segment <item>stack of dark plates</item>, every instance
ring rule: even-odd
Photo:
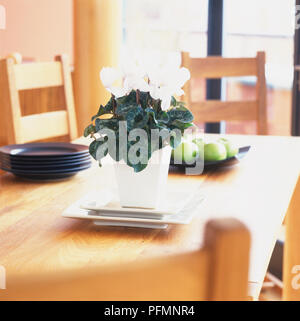
[[[14,175],[25,178],[35,180],[49,180],[66,178],[74,175],[81,171],[91,167],[91,158],[90,158],[87,146],[68,143],[29,143],[31,144],[13,145],[4,146],[0,148],[0,165],[2,170],[13,173]]]

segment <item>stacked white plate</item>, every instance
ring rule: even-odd
[[[166,229],[169,224],[189,224],[204,198],[198,191],[194,192],[188,191],[169,191],[164,203],[160,208],[154,209],[132,208],[127,208],[121,207],[118,197],[117,191],[107,189],[89,194],[76,202],[70,206],[63,212],[62,216],[68,218],[72,218],[92,220],[96,225],[109,226],[115,226],[138,227],[147,228]]]

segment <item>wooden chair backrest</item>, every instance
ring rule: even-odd
[[[86,269],[82,272],[72,272],[40,276],[36,274],[25,278],[7,280],[7,289],[0,292],[0,300],[247,300],[250,235],[246,227],[235,219],[219,219],[210,221],[206,224],[203,249],[193,252],[179,255],[153,259],[149,259],[127,264],[104,268]]]
[[[0,104],[1,108],[0,127],[0,145],[7,144],[19,144],[61,136],[69,135],[70,140],[77,138],[77,130],[72,83],[69,60],[66,55],[56,57],[54,62],[16,64],[12,58],[0,60]],[[38,88],[59,87],[63,87],[65,105],[62,110],[37,114],[22,116],[21,112],[19,92]]]
[[[198,102],[191,101],[191,87],[189,82],[184,86],[185,94],[184,99],[195,115],[196,121],[203,122],[236,121],[256,121],[258,134],[268,134],[267,123],[266,82],[265,73],[265,52],[258,52],[256,57],[252,58],[225,58],[218,56],[212,56],[204,58],[191,58],[188,52],[182,52],[182,65],[190,70],[191,74],[191,78],[218,79],[228,77],[257,76],[256,89],[256,99],[252,101],[231,101],[209,100]]]

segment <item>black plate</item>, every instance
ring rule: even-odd
[[[20,166],[28,168],[29,167],[59,166],[63,166],[70,165],[70,166],[79,164],[80,163],[91,161],[91,159],[90,155],[85,156],[83,157],[71,159],[63,159],[41,160],[37,161],[33,160],[26,160],[20,159],[22,160],[16,159],[16,160],[6,156],[7,155],[0,154],[0,163],[8,164],[11,166]]]
[[[4,158],[8,159],[13,162],[24,162],[28,163],[28,162],[32,163],[59,162],[72,161],[76,161],[80,160],[84,158],[88,158],[90,155],[89,153],[81,154],[82,155],[59,157],[28,157],[16,156],[12,156],[1,153],[0,154],[0,158]]]
[[[15,169],[3,167],[1,165],[1,169],[5,171],[18,174],[33,175],[42,175],[40,174],[47,175],[63,174],[67,173],[76,172],[87,169],[91,167],[91,163],[89,163],[89,164],[77,166],[72,168],[63,169],[59,168],[45,169],[39,169],[35,170],[31,169]]]
[[[35,143],[25,144],[11,145],[5,146],[0,148],[0,153],[7,155],[15,159],[46,159],[46,160],[54,158],[62,158],[69,157],[80,156],[88,154],[88,147],[84,145],[73,144],[69,143],[63,143],[59,142],[57,143]]]
[[[244,146],[246,147],[242,147],[239,149],[239,153],[235,156],[224,160],[218,161],[206,162],[204,163],[204,167],[205,171],[207,169],[226,166],[231,166],[239,163],[242,158],[247,154],[251,147],[252,146]],[[170,165],[173,166],[184,168],[189,167],[193,167],[196,165],[194,164],[187,164],[183,162],[182,164],[175,164],[173,159],[171,159]]]
[[[1,161],[0,159],[0,167],[8,169],[25,170],[45,170],[66,169],[71,169],[76,168],[80,166],[90,165],[92,160],[88,159],[83,161],[76,162],[72,162],[64,163],[65,162],[60,163],[44,164],[32,164],[31,162],[23,163],[15,163],[7,161],[6,162],[3,158]]]
[[[23,178],[27,180],[40,181],[48,181],[64,179],[71,177],[75,175],[79,172],[87,169],[91,166],[86,166],[88,167],[82,167],[79,169],[66,171],[62,171],[50,173],[51,172],[43,173],[34,173],[26,171],[12,170],[4,170],[11,173],[18,177]]]

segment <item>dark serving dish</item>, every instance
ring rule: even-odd
[[[234,165],[239,163],[245,156],[249,151],[251,147],[251,146],[240,147],[238,154],[236,156],[219,161],[204,162],[204,167],[205,171],[207,169],[219,167],[225,167]],[[170,165],[176,167],[184,168],[189,167],[193,167],[196,165],[194,164],[187,164],[183,162],[181,163],[183,164],[175,164],[173,159],[171,157],[171,160]]]

